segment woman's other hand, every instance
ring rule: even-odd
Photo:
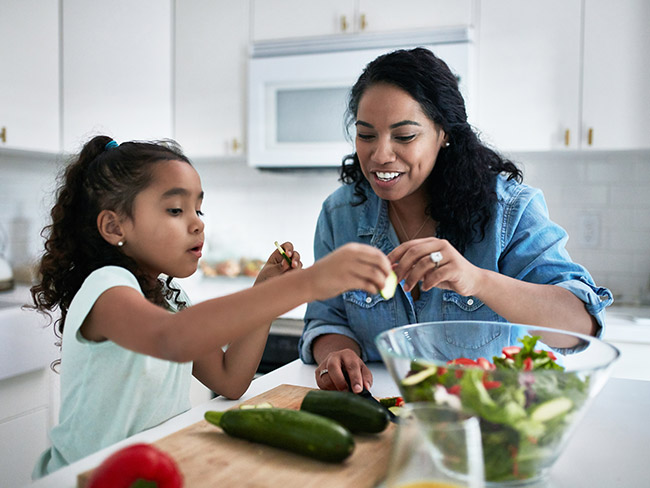
[[[347,391],[351,388],[354,393],[359,393],[365,388],[370,389],[372,382],[372,374],[368,368],[358,355],[352,349],[344,349],[329,353],[316,369],[315,373],[317,385],[324,390],[330,390]],[[345,371],[350,381],[349,387],[344,374]]]
[[[464,296],[478,295],[483,271],[469,262],[446,240],[431,237],[407,241],[396,248],[388,255],[399,280],[404,280],[404,290],[411,291],[421,281],[421,291],[427,291],[434,287],[449,289]]]
[[[293,269],[301,269],[303,265],[300,259],[300,253],[294,250],[294,245],[290,242],[286,242],[281,245],[287,256],[291,261],[291,266],[277,248],[269,257],[266,263],[258,275],[255,284],[258,284],[268,279],[282,274]]]
[[[340,294],[345,291],[356,289],[361,289],[373,294],[378,293],[382,289],[391,270],[391,265],[386,255],[377,248],[365,244],[355,243],[349,243],[335,250],[318,261],[307,270],[313,275],[311,284],[314,288],[314,299],[326,299]]]

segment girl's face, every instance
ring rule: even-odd
[[[123,219],[124,242],[123,251],[137,262],[142,269],[154,279],[161,273],[180,278],[189,276],[196,271],[204,240],[204,224],[200,217],[203,194],[200,178],[194,168],[186,162],[174,160],[156,163],[154,167],[152,184],[136,196],[134,203],[133,219]]]
[[[446,138],[443,130],[426,116],[419,103],[405,91],[390,84],[377,84],[368,88],[359,100],[356,124],[356,149],[362,172],[380,198],[392,201],[398,201],[410,196],[423,197],[422,185],[433,169],[438,153]]]

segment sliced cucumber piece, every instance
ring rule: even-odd
[[[547,401],[541,404],[534,409],[531,414],[531,419],[540,422],[545,422],[564,414],[568,412],[573,407],[573,403],[568,397],[559,397]]]
[[[244,410],[248,409],[267,408],[274,408],[273,405],[267,402],[262,402],[264,403],[254,404],[244,404],[239,406],[240,409]]]
[[[432,366],[423,370],[409,376],[408,376],[401,381],[404,386],[412,386],[416,385],[420,383],[437,372],[437,366]]]
[[[394,296],[396,289],[398,281],[397,280],[397,276],[395,272],[391,270],[391,272],[387,278],[385,282],[384,286],[380,292],[380,295],[386,300],[390,299]]]

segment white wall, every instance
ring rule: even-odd
[[[586,152],[516,154],[510,156],[523,166],[526,183],[539,187],[544,191],[552,218],[566,229],[571,237],[567,246],[573,259],[587,267],[599,285],[610,287],[619,302],[650,301],[650,152]],[[201,176],[206,194],[204,207],[206,227],[205,259],[217,259],[233,257],[257,257],[264,259],[274,250],[273,241],[292,240],[307,266],[313,262],[312,240],[315,224],[323,199],[339,185],[337,171],[286,173],[264,172],[249,168],[241,158],[225,161],[194,161]],[[54,177],[61,161],[44,161],[0,153],[0,223],[8,232],[12,221],[22,206],[22,214],[30,219],[29,242],[19,242],[17,250],[26,249],[33,256],[40,251],[38,232],[47,219],[47,206],[54,184]]]

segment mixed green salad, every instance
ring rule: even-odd
[[[446,367],[413,360],[408,375],[402,380],[400,388],[405,402],[431,401],[460,409],[480,418],[486,479],[493,482],[518,481],[540,477],[544,469],[550,467],[559,452],[558,448],[568,427],[588,396],[588,378],[581,378],[578,374],[565,371],[551,351],[535,349],[539,336],[528,336],[520,339],[522,346],[510,346],[503,348],[502,355],[493,357],[492,361],[482,358],[475,359],[459,358],[448,362]]]

